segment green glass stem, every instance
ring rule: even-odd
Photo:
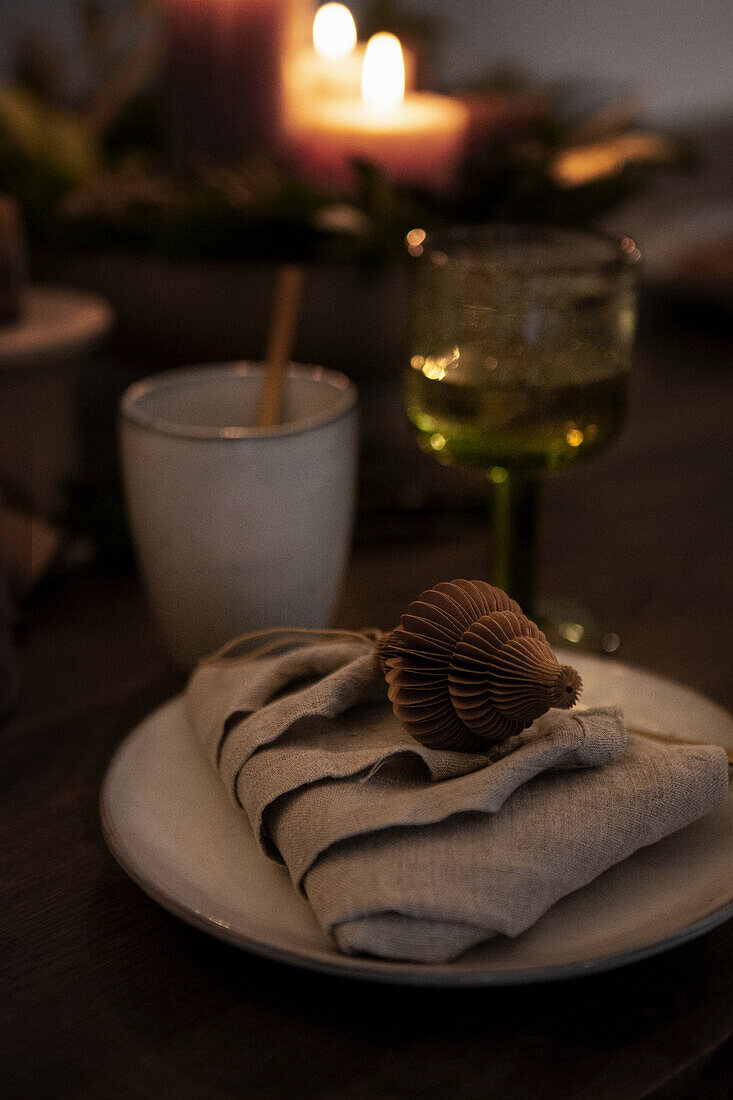
[[[515,474],[503,467],[493,467],[488,476],[493,488],[493,561],[491,575],[492,583],[501,588],[517,601],[528,616],[533,618],[536,613],[535,581],[536,577],[536,541],[539,486],[538,479]]]

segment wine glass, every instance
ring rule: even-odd
[[[619,434],[625,418],[627,383],[636,318],[636,268],[641,254],[630,237],[613,238],[598,232],[545,226],[499,224],[430,233],[415,229],[407,235],[408,250],[417,261],[412,313],[411,360],[406,372],[406,410],[422,448],[443,463],[484,471],[493,488],[493,582],[514,597],[527,614],[537,617],[534,558],[539,475],[568,468],[603,450]],[[579,643],[584,628],[577,624],[564,639]]]

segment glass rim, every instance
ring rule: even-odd
[[[459,248],[468,252],[468,261],[477,267],[492,261],[490,257],[481,257],[480,250],[491,246],[500,247],[521,243],[518,238],[523,234],[556,234],[571,240],[593,242],[607,245],[608,255],[604,257],[578,257],[577,263],[558,266],[550,260],[534,265],[525,265],[519,258],[513,263],[497,256],[495,262],[501,264],[504,274],[564,278],[595,273],[633,272],[642,260],[642,253],[633,238],[623,233],[613,233],[602,229],[517,221],[458,225],[427,231],[417,248],[410,245],[408,232],[407,245],[411,256],[425,262],[442,253],[449,262]]]

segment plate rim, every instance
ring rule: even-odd
[[[448,987],[500,987],[569,980],[621,968],[681,946],[720,926],[733,916],[733,898],[667,936],[631,948],[568,963],[504,969],[478,965],[460,967],[460,958],[448,964],[411,963],[348,955],[317,948],[291,948],[235,930],[187,905],[135,866],[134,858],[114,828],[109,810],[110,790],[119,761],[134,740],[146,734],[159,715],[181,702],[181,693],[171,697],[146,715],[125,736],[116,748],[105,770],[98,801],[101,831],[108,850],[124,873],[154,902],[185,923],[230,945],[283,964],[334,976],[401,985]],[[596,659],[606,664],[643,674],[687,692],[733,720],[733,716],[725,708],[693,688],[639,667],[614,660]]]

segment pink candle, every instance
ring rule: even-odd
[[[301,102],[293,127],[292,147],[294,160],[303,173],[323,183],[337,187],[348,185],[352,177],[351,161],[360,159],[372,162],[397,182],[436,191],[447,191],[455,182],[464,152],[469,116],[466,106],[461,102],[444,96],[416,93],[404,95],[404,67],[399,43],[391,35],[379,35],[370,41],[364,63],[361,99],[314,99]]]
[[[435,95],[412,95],[399,106],[385,113],[370,110],[358,101],[315,104],[309,114],[302,112],[293,141],[294,158],[299,168],[305,175],[327,185],[343,188],[353,181],[352,160],[364,160],[373,163],[394,181],[435,191],[445,191],[455,183],[464,149],[467,115],[462,104]]]
[[[277,155],[282,144],[284,68],[296,24],[297,0],[161,0],[166,50],[164,86],[172,159],[181,169],[206,157],[219,162],[232,162],[256,153]]]

